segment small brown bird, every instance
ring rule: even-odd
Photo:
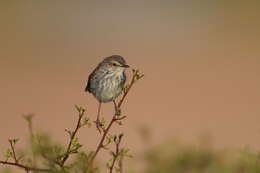
[[[90,75],[89,74],[87,85],[85,89],[86,92],[88,92],[92,93],[99,102],[96,124],[99,131],[101,130],[99,128],[101,124],[100,121],[100,115],[101,103],[111,102],[112,100],[116,108],[116,106],[115,99],[122,93],[124,85],[126,80],[125,69],[129,67],[123,57],[118,55],[114,55],[107,57],[101,62],[98,65]]]

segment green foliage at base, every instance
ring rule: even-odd
[[[209,173],[260,173],[260,153],[256,152],[246,149],[239,151],[223,151],[210,148],[206,147],[191,145],[182,145],[174,143],[168,143],[155,148],[150,150],[145,154],[146,168],[145,173]]]

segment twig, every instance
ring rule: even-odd
[[[122,154],[119,159],[118,165],[119,167],[119,173],[123,173],[123,160],[124,156]]]
[[[9,141],[11,148],[13,156],[13,158],[15,162],[15,163],[19,163],[18,162],[15,151],[14,147],[13,142],[14,141],[10,140]]]
[[[105,139],[105,137],[106,137],[108,132],[112,125],[116,120],[116,115],[114,115],[107,128],[103,130],[105,131],[104,132],[97,148],[92,158],[91,162],[93,162],[95,158],[100,150],[104,145],[103,143]]]
[[[28,125],[30,136],[32,139],[33,137],[33,133],[32,120],[30,120],[29,122],[28,120]]]
[[[22,168],[26,170],[27,172],[32,171],[37,171],[46,172],[51,171],[49,169],[45,169],[32,167],[28,166],[18,163],[5,161],[0,161],[1,164],[10,165]]]
[[[78,110],[79,112],[79,116],[75,130],[73,131],[70,137],[70,139],[69,143],[67,147],[66,153],[65,153],[63,158],[59,165],[62,167],[64,166],[64,164],[69,157],[70,153],[71,155],[71,150],[72,142],[74,139],[76,135],[76,134],[81,126],[81,120],[84,114],[85,110],[86,109],[82,109]]]
[[[29,114],[27,115],[22,116],[24,117],[24,118],[28,123],[28,127],[30,135],[30,137],[33,137],[33,133],[32,120],[34,116],[33,114]]]
[[[112,151],[113,159],[112,163],[110,167],[109,173],[112,173],[113,171],[114,166],[116,161],[120,154],[118,153],[120,153],[119,148],[123,135],[119,135],[118,141],[115,141],[116,145],[116,149],[115,153],[113,152]]]

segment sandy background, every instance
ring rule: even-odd
[[[23,114],[32,113],[36,115],[34,122],[34,128],[49,132],[58,141],[64,141],[68,138],[63,129],[74,127],[76,118],[73,104],[85,105],[88,116],[94,119],[96,114],[97,103],[93,96],[84,92],[87,78],[90,73],[103,58],[115,54],[123,55],[131,67],[138,68],[145,74],[145,78],[134,86],[122,111],[128,116],[124,126],[116,129],[124,132],[128,147],[135,153],[144,150],[144,142],[140,135],[140,128],[149,128],[150,136],[150,144],[156,144],[174,137],[186,142],[198,142],[202,136],[210,136],[215,147],[242,147],[249,146],[256,149],[260,147],[260,77],[260,51],[259,47],[260,39],[259,4],[255,1],[192,1],[188,2],[179,0],[163,1],[46,1],[0,1],[0,12],[0,107],[0,154],[8,145],[7,138],[20,138],[20,146],[25,144],[27,133],[26,123],[22,118]],[[96,147],[98,132],[86,128],[80,131],[80,139],[86,148],[92,148]],[[106,119],[111,117],[113,104],[105,104],[102,110],[103,115]]]

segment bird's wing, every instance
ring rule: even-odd
[[[93,71],[89,76],[88,79],[87,85],[85,89],[86,92],[90,92],[91,94],[91,83],[93,79],[94,79],[97,74],[97,72],[99,69],[101,65],[101,62]],[[102,72],[104,71],[99,71]],[[99,74],[100,76],[100,73]]]
[[[96,72],[98,67],[96,67],[93,71],[88,77],[87,86],[86,84],[85,91],[87,92],[91,92],[91,87],[90,89],[91,84],[91,80],[92,80]]]
[[[85,88],[86,93],[87,92],[91,92],[90,89],[90,81],[93,75],[93,71],[89,76],[88,79],[87,84]]]

